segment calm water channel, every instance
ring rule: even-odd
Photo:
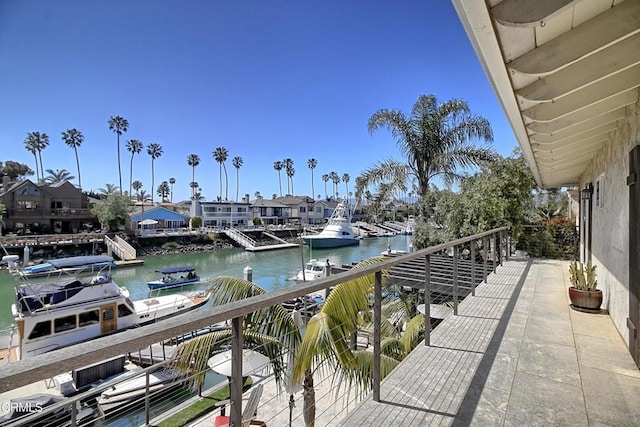
[[[413,236],[399,235],[391,237],[381,237],[362,240],[359,246],[330,249],[316,249],[311,253],[309,247],[293,248],[251,253],[241,249],[229,249],[210,252],[147,257],[143,266],[114,269],[111,274],[118,284],[129,289],[133,300],[146,297],[149,293],[146,283],[159,277],[155,270],[161,268],[173,266],[193,265],[204,281],[219,276],[228,276],[243,277],[243,268],[250,266],[253,270],[253,282],[267,290],[272,290],[294,285],[294,282],[286,280],[298,272],[302,267],[302,260],[307,261],[311,258],[328,259],[337,266],[363,260],[378,255],[389,247],[399,250],[408,250]],[[14,279],[4,269],[0,274],[0,331],[6,331],[12,323],[10,305],[14,300]]]

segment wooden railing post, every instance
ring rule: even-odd
[[[374,297],[374,322],[373,353],[374,357],[373,362],[373,400],[380,403],[381,362],[381,342],[380,338],[381,332],[381,325],[382,283],[382,272],[380,271],[375,272]]]
[[[242,316],[232,318],[232,339],[231,343],[232,359],[232,374],[230,382],[230,426],[237,427],[241,427],[242,407],[242,390],[243,386],[242,381],[242,353],[243,349]]]
[[[431,299],[430,290],[430,269],[431,271],[430,253],[425,256],[425,269],[424,276],[425,274],[424,285],[425,321],[425,345],[430,347],[430,335],[431,331],[430,310]]]
[[[497,271],[497,243],[496,232],[492,233],[492,242],[493,246],[492,251],[493,271],[495,275]]]

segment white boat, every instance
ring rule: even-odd
[[[360,241],[356,234],[351,226],[351,218],[349,209],[346,203],[341,201],[336,207],[323,230],[316,235],[303,236],[304,243],[314,249],[319,248],[332,248],[353,245],[358,245]]]
[[[315,259],[310,259],[305,265],[305,269],[299,271],[294,279],[297,282],[309,281],[316,280],[321,278],[326,277],[325,269],[328,265],[330,269],[334,264],[329,262],[329,260],[323,261]]]
[[[196,273],[195,267],[189,266],[180,266],[178,267],[170,267],[156,270],[156,272],[161,273],[162,275],[161,279],[148,282],[148,286],[150,290],[161,289],[166,289],[188,285],[191,285],[199,282],[200,278]]]
[[[142,374],[132,378],[121,382],[102,392],[96,399],[99,410],[102,416],[107,416],[117,409],[122,409],[125,405],[131,406],[142,403],[140,399],[147,394],[147,374]],[[148,389],[151,396],[168,391],[182,384],[185,378],[184,374],[178,370],[170,369],[161,369],[148,374]]]
[[[65,273],[72,274],[82,271],[98,271],[106,267],[115,267],[115,262],[113,257],[105,255],[94,255],[92,256],[80,256],[54,259],[41,263],[30,266],[26,266],[19,270],[19,273],[26,277],[39,277]],[[12,271],[13,274],[18,271]]]
[[[14,321],[14,329],[9,347],[14,347],[18,360],[27,358],[63,347],[162,319],[197,308],[209,301],[210,293],[206,291],[195,291],[189,294],[174,294],[154,297],[132,302],[127,289],[116,284],[109,275],[101,273],[93,277],[72,277],[62,280],[39,283],[16,283],[15,293],[16,299],[11,308]]]
[[[406,222],[405,227],[404,231],[403,229],[403,234],[408,235],[412,235],[414,231],[415,227],[415,219],[413,215],[409,215]]]

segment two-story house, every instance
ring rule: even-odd
[[[88,198],[76,187],[68,181],[50,185],[39,185],[27,179],[13,184],[0,194],[0,202],[6,206],[6,212],[3,225],[6,232],[15,232],[21,234],[37,233],[41,234],[52,233],[76,233],[83,230],[98,229],[100,226],[96,216],[92,215]]]
[[[251,221],[250,204],[248,200],[248,196],[244,196],[240,202],[225,200],[227,201],[192,201],[190,211],[190,217],[201,217],[203,227],[236,227],[243,228],[249,226]]]

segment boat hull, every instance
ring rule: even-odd
[[[348,246],[357,245],[360,243],[359,239],[351,238],[338,238],[340,237],[333,238],[325,237],[317,238],[313,238],[314,236],[304,237],[304,243],[312,248],[316,248],[320,249],[325,248],[332,248]]]
[[[189,279],[181,280],[173,282],[164,282],[160,280],[152,281],[147,284],[149,289],[153,290],[160,289],[168,289],[192,284],[196,283],[200,281],[200,277],[196,276],[196,277]]]

